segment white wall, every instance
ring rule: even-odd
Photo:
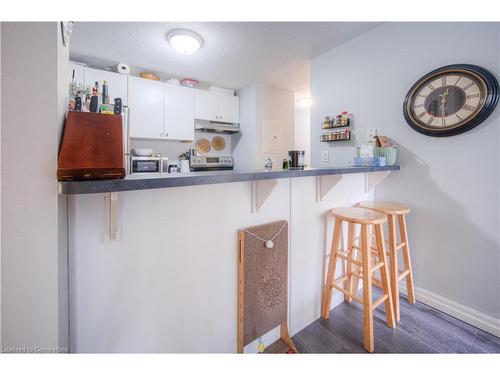
[[[241,134],[234,138],[233,145],[236,167],[240,169],[260,169],[264,167],[264,161],[266,157],[273,157],[273,168],[282,169],[282,160],[288,156],[288,151],[294,147],[295,109],[294,93],[290,91],[276,88],[257,83],[253,83],[238,91],[240,99],[240,120]],[[263,139],[265,131],[264,127],[272,123],[281,123],[281,141],[279,149],[271,152],[265,149]]]
[[[305,150],[305,164],[310,167],[311,151],[310,145],[311,119],[311,110],[310,106],[302,104],[296,100],[295,109],[295,120],[294,143],[294,149],[299,150]]]
[[[67,245],[65,227],[65,198],[58,198],[56,176],[58,143],[66,106],[68,49],[62,46],[59,22],[46,23],[2,23],[1,39],[2,57],[2,143],[1,147],[2,177],[1,215],[2,243],[2,344],[4,348],[26,347],[31,348],[67,348],[68,340],[66,259]]]
[[[251,182],[244,182],[121,193],[122,241],[110,242],[105,240],[104,194],[72,196],[70,202],[71,347],[77,352],[236,352],[237,240],[237,229],[285,218],[290,223],[289,282],[290,330],[293,335],[319,317],[326,255],[329,250],[332,222],[326,214],[328,208],[338,205],[350,205],[359,200],[372,197],[364,192],[364,174],[345,176],[323,202],[316,202],[315,177],[278,180],[278,184],[258,214],[251,214]],[[279,336],[274,331],[263,339],[269,345]],[[257,352],[255,343],[245,349],[251,352]],[[338,303],[342,298],[338,293],[332,303]]]
[[[441,66],[457,63],[473,63],[489,69],[498,79],[500,75],[499,25],[495,23],[389,23],[377,28],[313,60],[312,65],[312,95],[314,102],[312,112],[312,164],[317,166],[321,165],[321,151],[330,148],[332,163],[347,163],[354,155],[354,142],[347,146],[328,145],[318,141],[321,121],[325,115],[345,109],[354,114],[354,125],[358,136],[364,137],[364,128],[375,127],[398,143],[400,170],[377,187],[376,198],[406,203],[413,209],[408,219],[416,284],[423,293],[430,292],[496,319],[500,319],[500,251],[499,226],[500,188],[499,183],[500,113],[498,108],[480,127],[461,135],[444,138],[427,137],[412,130],[403,119],[402,106],[405,95],[414,82],[429,71]]]

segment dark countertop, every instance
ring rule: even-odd
[[[146,175],[138,176],[134,175],[121,179],[98,180],[84,181],[68,181],[60,182],[60,194],[86,194],[153,189],[222,183],[274,179],[331,175],[387,171],[400,170],[400,166],[396,165],[395,166],[377,167],[365,167],[343,166],[323,168],[306,168],[302,170],[273,170],[269,171],[261,170],[240,171],[240,170],[200,172],[194,172],[187,174]]]

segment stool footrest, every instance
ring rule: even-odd
[[[403,242],[401,243],[396,246],[396,250],[398,250],[402,248],[406,245],[406,242]],[[385,240],[385,243],[389,244],[390,242],[389,240]]]
[[[376,309],[376,308],[388,298],[388,296],[389,295],[385,294],[384,295],[375,301],[372,306],[372,310]]]
[[[384,267],[384,262],[380,262],[376,263],[372,268],[371,271],[374,272],[381,268],[383,265]]]
[[[347,252],[339,252],[341,251],[337,252],[337,256],[342,259],[343,259],[348,262],[359,266],[362,266],[362,263],[353,259],[349,256]]]
[[[363,300],[358,297],[357,294],[352,293],[334,282],[330,285],[332,285],[332,287],[338,290],[343,293],[347,296],[351,298],[355,301],[361,304],[363,304]]]
[[[398,277],[398,281],[400,281],[406,277],[408,274],[409,276],[409,270],[406,270],[402,272],[400,271],[398,271],[399,275]]]

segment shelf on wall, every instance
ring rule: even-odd
[[[352,139],[350,138],[346,139],[340,139],[330,140],[326,140],[320,139],[320,142],[334,142],[345,141],[349,141]]]

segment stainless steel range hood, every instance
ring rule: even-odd
[[[240,129],[239,124],[235,123],[226,123],[214,122],[202,120],[195,120],[195,130],[199,130],[209,132],[216,132],[230,134],[239,133]]]

